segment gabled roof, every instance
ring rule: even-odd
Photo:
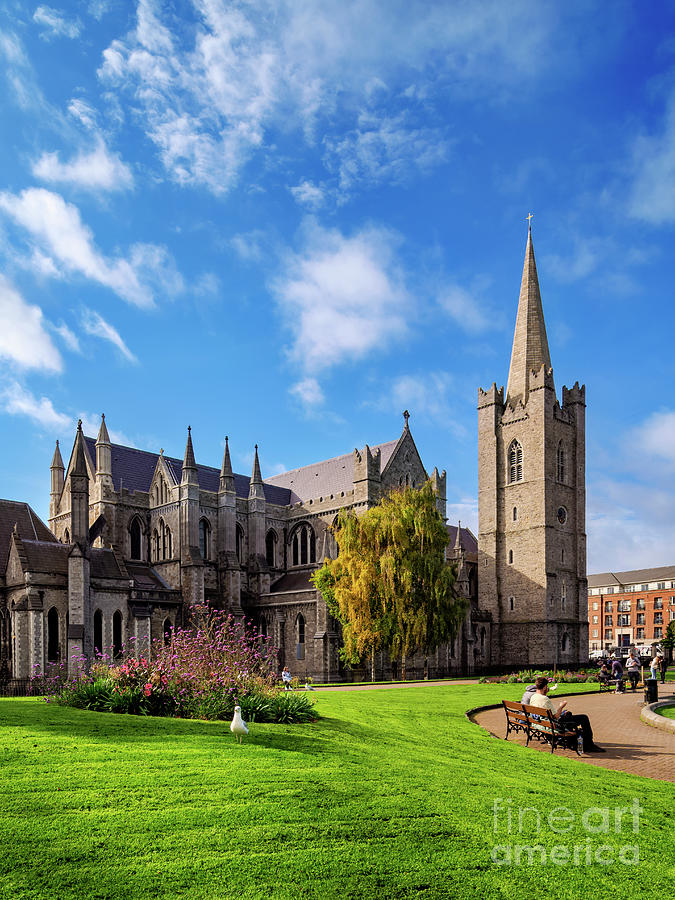
[[[646,583],[662,581],[675,581],[675,565],[661,567],[615,572],[601,573],[588,576],[588,586],[593,588],[600,587],[617,586],[621,587],[627,585],[639,583]]]
[[[0,500],[0,574],[5,574],[9,552],[11,534],[16,523],[20,537],[27,540],[38,540],[50,543],[58,543],[57,539],[27,503],[7,500]]]
[[[332,494],[336,496],[353,489],[353,477],[354,473],[353,452],[302,467],[268,478],[266,484],[282,487],[290,490],[290,502],[294,503]],[[387,465],[398,443],[398,439],[372,447],[370,452],[381,450],[381,471]]]
[[[112,443],[111,450],[113,483],[115,490],[120,490],[120,484],[129,491],[138,491],[149,492],[151,485],[159,454],[127,447]],[[220,470],[216,468],[197,464],[199,487],[204,490],[217,492],[219,488]],[[289,491],[264,481],[265,499],[270,503],[284,507],[290,503],[290,495]],[[164,455],[164,459],[176,482],[181,483],[183,460]],[[238,497],[249,498],[249,476],[234,474],[235,488]],[[95,460],[95,439],[86,436],[87,449]]]
[[[461,548],[466,551],[472,553],[476,553],[478,549],[477,539],[469,529],[461,527],[460,540]],[[458,525],[447,524],[446,528],[448,532],[449,538],[448,544],[450,548],[454,548],[456,543]]]
[[[73,549],[73,545],[56,542],[37,541],[23,539],[22,543],[25,554],[28,571],[66,576],[68,572],[68,559]],[[90,552],[91,578],[122,578],[129,580],[120,570],[115,554],[112,550],[104,548],[92,548]]]

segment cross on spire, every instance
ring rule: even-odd
[[[408,421],[410,417],[410,414],[407,409],[403,411],[403,415],[405,422],[405,428],[408,429]]]
[[[531,219],[533,218],[533,214],[531,213],[529,213],[526,217],[528,221],[528,230],[531,230]]]

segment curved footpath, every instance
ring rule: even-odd
[[[639,717],[644,705],[643,691],[628,692],[620,694],[608,693],[571,696],[567,708],[573,713],[589,715],[596,742],[608,752],[601,754],[586,754],[580,759],[574,751],[558,749],[556,753],[597,766],[675,783],[675,735],[644,723]],[[472,720],[502,740],[506,732],[504,709],[500,707],[476,713]],[[675,700],[675,686],[672,682],[664,685],[659,684],[659,700]],[[528,746],[536,751],[550,753],[550,747],[535,741]],[[515,736],[512,732],[508,741],[525,746],[525,737],[521,735]]]

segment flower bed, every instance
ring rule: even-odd
[[[479,679],[480,683],[517,683],[532,684],[540,675],[561,683],[598,683],[598,675],[588,670],[582,669],[574,672],[568,672],[556,670],[523,670],[498,676],[483,676]]]
[[[105,655],[98,656],[95,662],[81,658],[77,674],[68,676],[64,665],[33,678],[33,693],[44,693],[49,701],[76,708],[132,714],[222,720],[231,718],[236,704],[240,704],[244,720],[262,722],[305,722],[317,718],[312,699],[307,694],[282,691],[276,676],[276,653],[270,642],[244,623],[224,613],[200,608],[195,612],[191,627],[175,629],[169,644],[159,641],[154,642],[152,658],[138,657],[130,651],[122,659],[114,660]]]

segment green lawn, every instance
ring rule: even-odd
[[[658,710],[658,713],[666,717],[675,719],[675,705],[669,707],[665,707]]]
[[[464,710],[507,697],[518,699],[523,686],[446,686],[316,694],[322,720],[307,726],[254,725],[247,743],[237,746],[224,724],[134,717],[62,709],[35,699],[0,699],[0,838],[0,898],[252,897],[571,898],[618,896],[671,895],[673,880],[674,785],[616,773],[521,747],[493,738],[465,718]],[[551,846],[581,847],[580,865],[527,864],[498,866],[490,859],[493,846],[541,844],[548,856]],[[588,833],[579,821],[587,807],[629,806],[636,797],[643,809],[639,833],[633,834],[627,819],[621,832]],[[587,847],[592,855],[601,844],[614,859],[623,845],[638,846],[639,865],[585,863]],[[554,834],[545,818],[558,806],[569,806],[576,819],[567,833]],[[519,834],[517,808],[536,807],[542,818],[538,835],[535,812],[525,813]],[[508,799],[513,813],[511,835],[507,828]],[[503,798],[495,828],[493,803]]]

